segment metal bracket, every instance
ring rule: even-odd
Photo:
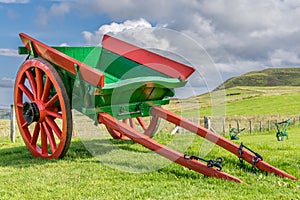
[[[254,168],[256,164],[259,160],[259,159],[263,160],[263,157],[259,154],[243,144],[242,142],[238,150],[239,158],[239,159],[241,163],[242,164],[243,164],[243,160],[242,156],[243,152],[243,148],[245,148],[249,151],[255,155],[256,156],[252,158],[252,164]]]
[[[214,160],[207,160],[203,158],[196,156],[192,156],[194,155],[190,156],[185,154],[184,157],[184,159],[189,160],[198,160],[203,161],[207,163],[207,167],[209,168],[214,167],[216,167],[218,171],[221,171],[222,169],[222,164],[220,163],[224,162],[224,159],[220,157],[219,157]]]
[[[30,48],[29,54],[27,58],[25,59],[33,58],[37,58],[38,56],[38,55],[33,45],[32,41],[28,41],[30,42],[28,43]]]

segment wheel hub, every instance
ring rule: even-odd
[[[40,116],[40,114],[37,104],[33,102],[31,103],[27,102],[26,101],[23,105],[22,111],[23,115],[24,118],[27,123],[30,124],[39,120]]]

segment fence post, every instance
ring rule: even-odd
[[[253,128],[252,125],[252,120],[250,120],[249,123],[250,128],[250,132],[251,134],[253,129],[251,128]]]
[[[11,142],[15,143],[16,138],[15,127],[15,114],[14,105],[11,105],[11,112],[10,119],[11,117],[10,124],[10,136]]]
[[[223,120],[223,128],[222,126],[223,130],[223,133],[226,134],[225,120],[225,117]]]
[[[239,133],[240,129],[240,124],[238,119],[237,121],[237,130]]]
[[[262,132],[263,126],[262,125],[262,121],[260,121],[260,132]]]
[[[211,123],[209,118],[205,116],[204,119],[204,127],[209,130],[211,129]]]
[[[294,116],[293,121],[293,125],[297,124],[296,123],[296,118]]]

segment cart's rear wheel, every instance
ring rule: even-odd
[[[72,132],[72,118],[69,100],[65,87],[61,78],[53,66],[45,60],[38,58],[34,58],[26,61],[22,64],[18,72],[16,79],[14,91],[14,99],[17,121],[20,132],[26,145],[32,154],[37,157],[50,158],[62,158],[66,153],[70,144]]]
[[[153,137],[157,130],[160,122],[160,120],[158,117],[154,116],[150,117],[140,117],[123,119],[120,123],[124,123],[137,130],[145,135],[150,136],[148,137]],[[130,139],[116,130],[107,127],[107,129],[111,136],[115,139],[129,140]]]

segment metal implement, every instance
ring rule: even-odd
[[[63,158],[67,152],[71,141],[72,129],[72,121],[71,108],[75,109],[99,123],[103,123],[112,137],[116,139],[130,139],[163,156],[170,160],[207,176],[230,180],[241,183],[241,180],[222,171],[222,159],[209,160],[195,156],[189,156],[175,151],[157,142],[151,138],[155,134],[160,120],[163,119],[192,132],[214,143],[250,163],[255,159],[255,166],[261,170],[292,179],[296,178],[268,164],[247,148],[241,148],[237,145],[209,130],[194,124],[183,118],[161,107],[169,102],[171,97],[175,95],[174,89],[186,85],[188,77],[196,70],[191,67],[130,44],[107,35],[103,36],[102,47],[51,47],[21,32],[20,37],[25,46],[19,48],[19,54],[28,54],[27,58],[20,68],[17,74],[14,91],[14,99],[17,121],[23,140],[30,151],[34,156],[50,159]]]
[[[245,128],[244,128],[240,130],[239,130],[235,128],[231,128],[230,132],[229,133],[230,139],[233,140],[239,140],[240,138],[238,137],[238,133],[239,134],[245,130]]]
[[[278,141],[283,141],[283,140],[285,136],[287,141],[288,140],[288,136],[287,129],[290,123],[290,117],[289,119],[279,122],[274,122],[275,125],[277,130],[276,137]],[[282,131],[281,129],[282,127]]]

